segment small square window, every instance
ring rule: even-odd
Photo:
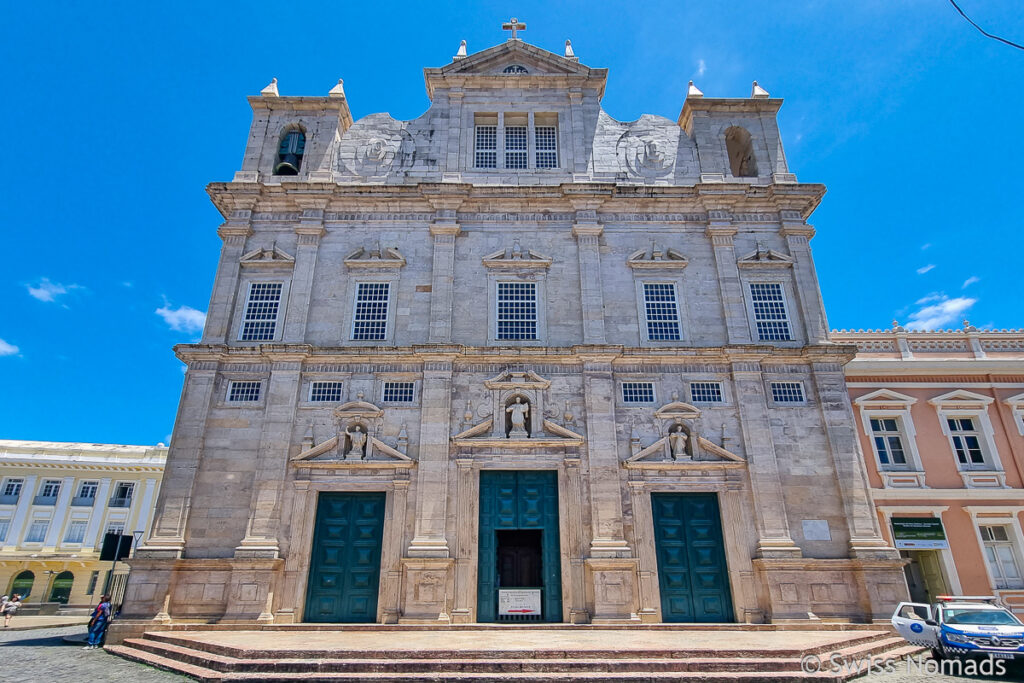
[[[690,385],[691,400],[695,403],[720,403],[724,402],[722,384],[719,382],[692,382]]]
[[[413,402],[414,394],[414,382],[405,382],[389,381],[384,383],[383,388],[383,401],[387,403],[409,403]]]
[[[23,478],[9,478],[4,483],[3,492],[3,496],[19,496],[21,492],[24,482]]]
[[[310,386],[310,396],[309,400],[312,402],[339,402],[343,400],[342,389],[344,384],[339,381],[313,381]]]
[[[61,480],[44,480],[39,495],[44,498],[54,498],[58,496],[61,486]]]
[[[230,381],[227,402],[254,402],[259,401],[262,382],[258,381]]]
[[[805,400],[802,382],[771,382],[770,384],[773,401],[777,403],[803,403]]]
[[[96,497],[98,489],[99,483],[98,481],[85,481],[81,483],[78,494],[78,497],[84,499],[91,499]]]
[[[646,404],[653,403],[655,399],[654,386],[653,382],[622,382],[622,399],[624,403],[631,404]]]

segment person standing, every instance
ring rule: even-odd
[[[93,611],[89,624],[89,634],[87,644],[83,649],[89,650],[96,649],[101,646],[111,617],[111,612],[110,595],[104,594],[101,598],[99,603]]]
[[[22,597],[18,594],[13,594],[10,599],[5,601],[0,609],[4,617],[4,627],[8,627],[13,616],[21,606],[22,602]]]

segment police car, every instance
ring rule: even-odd
[[[892,624],[903,637],[912,644],[930,648],[935,659],[963,656],[991,656],[998,659],[1024,658],[1024,624],[1011,612],[998,604],[998,599],[993,596],[937,596],[937,602],[930,604],[904,602],[899,604],[892,618]]]

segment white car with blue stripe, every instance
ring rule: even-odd
[[[934,657],[938,659],[961,656],[991,656],[997,659],[1024,658],[1024,624],[1011,612],[1000,604],[995,596],[938,596],[936,602],[931,604],[904,602],[899,604],[892,618],[892,624],[905,639],[912,644],[930,648]]]

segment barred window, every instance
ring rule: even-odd
[[[240,337],[241,341],[266,341],[274,339],[283,286],[283,283],[255,282],[250,284]]]
[[[724,399],[722,385],[720,382],[692,382],[690,386],[691,400],[696,403],[722,403]]]
[[[261,381],[231,381],[229,384],[228,396],[227,400],[230,402],[254,402],[260,399]]]
[[[28,530],[24,539],[24,543],[41,543],[44,541],[49,525],[48,520],[34,520],[30,525]]]
[[[557,138],[555,126],[538,126],[535,127],[535,142],[536,164],[536,168],[556,168],[558,164],[557,155]]]
[[[805,401],[802,382],[771,382],[770,385],[773,401],[777,403],[801,403]]]
[[[309,400],[312,402],[340,402],[342,399],[342,389],[343,383],[339,381],[315,381],[311,383]]]
[[[536,283],[501,282],[497,284],[497,340],[537,340],[537,306]]]
[[[504,128],[505,138],[505,168],[510,169],[527,169],[527,126],[507,126]]]
[[[647,328],[647,335],[649,341],[678,341],[681,337],[675,285],[670,283],[643,283]]]
[[[414,395],[414,382],[386,381],[383,386],[383,401],[386,403],[412,403]]]
[[[352,340],[386,340],[390,283],[384,282],[358,283],[356,296]]]
[[[792,339],[792,336],[781,283],[750,283],[750,289],[758,338],[762,341],[783,341]]]
[[[475,127],[475,166],[479,168],[497,168],[497,125],[479,125]]]
[[[652,382],[623,382],[621,386],[622,392],[622,399],[624,403],[630,403],[634,404],[641,403],[653,403],[655,399],[654,386]]]
[[[87,526],[87,521],[70,521],[63,543],[79,544],[83,542]]]

